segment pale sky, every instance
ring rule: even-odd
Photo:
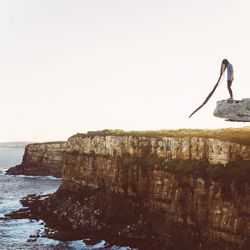
[[[250,43],[250,0],[149,0],[0,0],[0,96],[1,118],[0,141],[33,140],[38,141],[65,140],[74,133],[105,129],[144,130],[163,129],[240,127],[250,125],[249,123],[231,123],[212,116],[217,101],[229,97],[225,79],[208,103],[190,119],[188,117],[192,111],[200,105],[212,89],[218,79],[221,61],[225,57],[234,65],[235,79],[232,86],[235,99],[250,97],[249,47]]]

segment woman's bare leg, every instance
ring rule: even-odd
[[[227,83],[228,90],[230,95],[230,98],[234,99],[233,98],[233,93],[231,88],[232,82],[231,80],[228,80]]]

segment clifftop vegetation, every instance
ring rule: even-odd
[[[72,136],[73,137],[79,136],[81,137],[104,136],[112,135],[121,136],[139,136],[156,137],[160,136],[177,137],[197,137],[212,138],[219,139],[225,141],[229,141],[238,143],[250,146],[250,126],[247,127],[239,128],[210,129],[190,129],[168,130],[159,130],[137,131],[110,130],[109,129],[98,131],[90,131],[86,133],[78,133]]]

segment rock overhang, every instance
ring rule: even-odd
[[[216,108],[214,111],[213,115],[219,118],[225,118],[227,122],[228,121],[241,122],[250,122],[250,98],[245,98],[241,100],[222,100],[217,102]]]

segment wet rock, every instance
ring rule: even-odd
[[[26,241],[29,242],[33,242],[37,240],[40,236],[40,230],[37,230],[37,231],[28,237],[30,238]]]
[[[18,211],[14,211],[9,213],[4,216],[7,218],[12,219],[16,219],[31,218],[30,215],[31,215],[30,210],[29,208],[24,208],[20,209]]]

